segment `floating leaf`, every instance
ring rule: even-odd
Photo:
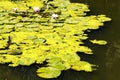
[[[83,52],[87,54],[93,54],[91,49],[85,46],[79,46],[78,50],[79,49],[78,51]]]
[[[27,36],[28,41],[29,39],[32,40],[39,38],[35,35],[30,35],[32,36]]]
[[[62,58],[56,57],[52,57],[47,60],[48,64],[48,66],[50,66],[60,70],[64,70],[65,68],[64,64],[61,59]]]
[[[92,67],[90,63],[83,61],[79,61],[81,62],[77,62],[75,65],[74,64],[71,68],[78,71],[82,71],[91,72],[92,71]]]
[[[7,54],[14,55],[18,55],[22,54],[22,51],[19,49],[14,49],[7,51]]]
[[[42,38],[38,38],[40,39],[35,39],[34,42],[36,44],[45,43],[46,41],[46,39]]]
[[[24,57],[24,56],[20,58],[17,62],[17,64],[22,65],[27,65],[28,66],[34,63],[36,61],[34,60],[33,59],[29,57]]]
[[[44,68],[39,68],[37,71],[37,75],[44,78],[57,78],[61,73],[61,71],[60,70],[53,67],[42,67]]]
[[[92,26],[88,29],[98,29],[100,27],[98,26],[103,26],[103,23],[99,22],[101,21],[95,20],[89,20],[88,23],[89,26]]]
[[[104,45],[108,44],[107,43],[107,41],[103,40],[98,40],[94,39],[96,40],[90,40],[93,44]]]
[[[98,15],[97,19],[101,22],[110,21],[112,19],[110,18],[109,18],[104,15]]]
[[[7,43],[6,42],[8,41],[4,40],[0,40],[0,49],[6,48],[5,47]],[[3,37],[0,38],[3,39]]]

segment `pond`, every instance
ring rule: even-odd
[[[100,66],[94,71],[90,73],[83,72],[79,72],[71,70],[65,71],[62,72],[61,76],[55,79],[49,79],[52,80],[102,80],[120,80],[120,75],[119,77],[120,69],[119,70],[120,62],[120,34],[118,33],[120,29],[119,24],[120,26],[120,20],[119,16],[120,12],[120,1],[118,0],[71,0],[74,2],[82,2],[89,5],[91,12],[87,15],[96,14],[104,14],[113,19],[111,20],[113,21],[105,23],[104,27],[100,28],[99,30],[95,30],[90,33],[89,34],[90,38],[93,39],[102,39],[108,41],[108,45],[104,46],[100,46],[91,44],[86,41],[85,40],[86,45],[90,47],[93,50],[94,54],[95,55],[88,55],[82,54],[79,56],[83,56],[83,60],[85,60],[89,62]],[[0,65],[0,80],[47,80],[45,79],[39,78],[36,74],[36,70],[38,65],[33,65],[30,67],[17,67],[15,68],[9,67],[6,65]]]

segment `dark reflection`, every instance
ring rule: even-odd
[[[33,65],[30,67],[25,66],[23,67],[24,66],[18,67],[13,68],[15,67],[8,67],[8,65],[0,65],[0,80],[40,80],[39,76],[38,78],[36,74],[36,68],[38,68],[34,66],[36,65]]]
[[[105,23],[104,27],[103,27],[98,30],[96,30],[90,33],[89,35],[91,39],[103,39],[108,41],[108,45],[106,46],[100,46],[87,43],[87,41],[86,40],[86,45],[87,45],[93,50],[94,54],[95,55],[88,56],[81,53],[77,53],[82,57],[83,57],[82,59],[90,62],[91,63],[99,65],[98,70],[94,71],[90,73],[83,72],[79,72],[71,70],[65,71],[62,72],[61,76],[55,79],[44,79],[40,78],[36,75],[36,71],[37,67],[34,65],[33,65],[29,67],[19,67],[13,68],[9,67],[6,65],[0,65],[0,80],[120,80],[120,75],[119,77],[120,71],[120,51],[120,32],[119,34],[120,28],[120,20],[119,16],[120,12],[120,0],[70,0],[73,2],[82,2],[89,5],[91,12],[90,11],[89,15],[95,14],[93,15],[103,14],[107,15],[107,16],[112,18],[112,21],[107,23]]]
[[[120,66],[120,61],[119,63],[120,59],[120,41],[115,41],[117,42],[113,42],[108,46],[108,50],[107,50],[105,59],[106,61],[105,66],[106,64],[106,72],[107,80],[109,80],[120,79],[119,72],[120,74],[120,68],[119,70]]]

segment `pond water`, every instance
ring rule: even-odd
[[[107,15],[107,16],[112,18],[112,21],[110,22],[105,23],[104,27],[103,27],[98,30],[92,31],[89,35],[91,39],[103,39],[108,41],[108,45],[104,46],[100,46],[91,44],[86,41],[85,40],[86,45],[90,47],[93,50],[94,54],[95,55],[90,55],[80,54],[81,58],[82,56],[84,61],[85,60],[91,63],[99,65],[99,67],[94,71],[90,73],[73,71],[74,70],[63,71],[60,77],[59,77],[55,79],[47,79],[50,80],[120,80],[120,75],[119,77],[120,71],[120,35],[120,20],[119,16],[120,12],[120,0],[72,0],[72,2],[82,2],[88,4],[91,10],[92,11],[88,14],[90,15],[93,14],[97,15],[98,14],[103,14]],[[0,80],[47,80],[37,77],[36,72],[37,66],[33,65],[30,67],[19,67],[15,68],[9,67],[6,65],[0,65]]]

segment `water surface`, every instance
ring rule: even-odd
[[[89,5],[89,6],[91,10],[92,11],[88,14],[90,15],[95,14],[93,15],[103,14],[107,15],[107,16],[112,18],[112,21],[110,22],[105,23],[104,27],[103,27],[98,30],[96,30],[92,32],[89,34],[91,40],[92,39],[103,39],[108,41],[108,45],[104,46],[100,46],[91,44],[86,41],[85,43],[92,49],[93,49],[94,55],[89,55],[81,54],[77,53],[82,57],[83,57],[82,59],[87,61],[91,63],[99,65],[98,70],[94,71],[90,73],[73,71],[74,70],[63,71],[60,77],[59,77],[55,79],[49,79],[52,80],[102,80],[120,80],[120,44],[120,20],[119,16],[120,12],[120,0],[70,0],[73,2],[82,2]],[[7,64],[5,65],[0,65],[0,80],[45,80],[47,79],[43,79],[38,77],[37,78],[36,71],[38,65],[33,65],[30,67],[25,67],[27,66],[21,67],[15,67],[17,68],[8,67]]]

